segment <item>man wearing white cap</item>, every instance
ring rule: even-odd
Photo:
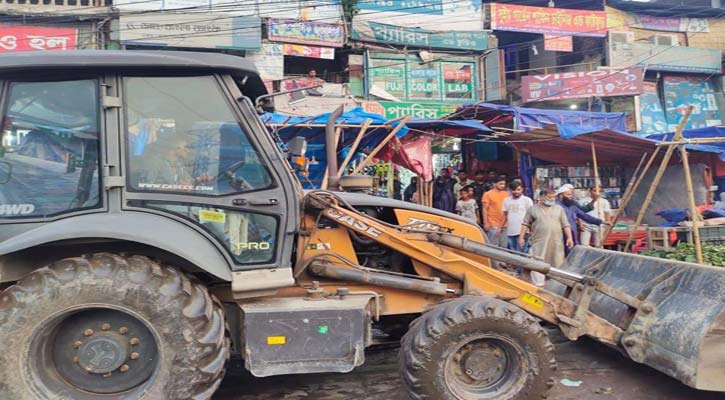
[[[603,221],[586,213],[580,209],[574,200],[574,187],[570,184],[564,184],[556,191],[557,199],[557,204],[564,208],[572,233],[575,244],[580,244],[579,240],[577,222],[577,218],[581,219],[585,222],[594,225],[601,225]]]

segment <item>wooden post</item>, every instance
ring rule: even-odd
[[[695,199],[693,186],[687,151],[684,145],[678,145],[682,161],[690,209],[691,219],[693,223],[693,237],[695,245],[697,262],[703,265],[702,245],[700,237],[700,233],[698,223],[700,218]]]
[[[371,152],[355,169],[352,174],[358,174],[365,167],[369,164],[369,163],[376,155],[398,132],[407,123],[411,116],[406,116],[401,119],[397,126],[390,131],[390,132]]]
[[[600,199],[601,197],[601,184],[599,175],[596,148],[594,141],[591,141],[591,147],[593,164],[594,182],[594,189],[600,191]],[[596,227],[599,231],[599,243],[596,243],[596,247],[601,248],[603,247],[603,237],[601,234],[601,227]],[[597,215],[599,215],[599,211],[601,207],[595,205],[595,210]],[[602,220],[606,222],[606,219]],[[589,243],[585,244],[589,246]]]
[[[356,152],[361,141],[372,122],[372,119],[367,119],[363,124],[360,129],[356,138],[350,148],[350,150],[346,157],[341,164],[338,170],[337,177],[340,178],[346,169],[350,161]]]
[[[633,240],[637,228],[641,223],[645,215],[661,179],[668,165],[675,148],[674,146],[668,146],[660,166],[654,178],[636,219],[635,224],[627,239],[624,250],[626,253]],[[673,139],[676,141],[680,140],[685,125],[694,107],[690,106],[683,117],[678,126]]]
[[[337,153],[337,146],[339,142],[341,135],[343,127],[342,125],[341,125],[336,128],[335,135],[335,153]],[[323,190],[326,190],[328,185],[329,179],[329,171],[326,169],[323,179],[321,183],[321,187],[319,187]]]

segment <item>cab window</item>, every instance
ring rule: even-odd
[[[0,218],[25,217],[42,217],[100,206],[98,103],[98,83],[94,80],[75,80],[48,82],[11,82],[8,86],[0,133]]]
[[[132,190],[148,192],[173,192],[202,195],[221,195],[266,189],[274,185],[271,176],[245,131],[239,125],[217,81],[211,76],[189,77],[129,77],[125,79],[126,107],[126,150],[129,160],[129,182]]]

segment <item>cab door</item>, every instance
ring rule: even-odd
[[[218,247],[229,262],[232,270],[290,267],[298,223],[299,191],[281,153],[251,109],[238,99],[243,95],[230,78],[216,75],[178,75],[174,76],[126,76],[122,78],[123,103],[122,124],[126,182],[124,193],[124,204],[127,209],[140,209],[174,218],[201,232]],[[159,232],[173,241],[174,232]]]

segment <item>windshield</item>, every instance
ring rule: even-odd
[[[220,195],[254,191],[268,188],[273,185],[272,178],[258,151],[252,144],[248,133],[240,126],[217,81],[212,76],[193,76],[189,77],[129,77],[125,79],[126,99],[126,142],[130,173],[130,186],[133,190],[177,192],[189,194]]]
[[[0,180],[0,217],[29,216],[46,216],[99,205],[98,157],[99,153],[97,95],[98,84],[94,79],[56,82],[11,82],[7,96],[0,142],[0,171],[8,178]]]

